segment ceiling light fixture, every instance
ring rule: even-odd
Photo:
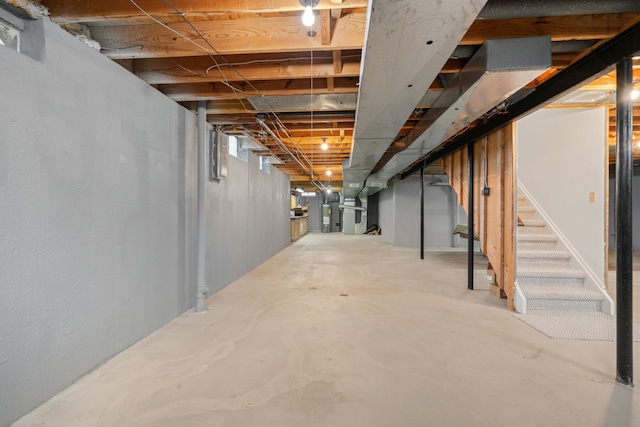
[[[323,151],[327,151],[329,146],[328,145],[326,142],[327,137],[323,137],[321,138],[323,142],[320,147]]]
[[[326,173],[327,176],[331,176],[332,174],[331,170],[327,170]]]
[[[630,95],[630,96],[632,100],[637,100],[640,95],[640,91],[637,89],[633,89]]]
[[[315,17],[312,8],[316,6],[319,2],[319,0],[299,0],[300,4],[305,8],[305,10],[302,16],[302,22],[305,26],[310,27],[315,23]]]

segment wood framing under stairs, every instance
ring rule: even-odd
[[[475,143],[474,148],[475,173],[474,180],[474,230],[479,239],[482,253],[486,255],[495,272],[497,285],[507,298],[507,304],[510,309],[514,309],[515,251],[515,228],[516,224],[515,213],[516,196],[514,134],[514,126],[511,124]],[[468,213],[467,199],[468,186],[467,165],[467,149],[462,149],[443,159],[444,169],[450,180],[451,185],[458,195],[458,201]]]

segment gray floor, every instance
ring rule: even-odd
[[[615,344],[611,342],[552,340],[512,316],[502,301],[490,295],[483,282],[486,260],[478,259],[478,283],[483,290],[466,291],[466,256],[464,252],[428,252],[425,261],[419,260],[415,249],[393,248],[378,236],[348,236],[311,233],[208,300],[209,311],[204,314],[188,313],[127,350],[15,424],[21,426],[451,426],[640,426],[640,402],[637,391],[615,384]],[[634,347],[634,357],[638,360],[640,347]]]

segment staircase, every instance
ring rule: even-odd
[[[583,311],[598,312],[602,310],[602,302],[605,298],[603,293],[586,289],[584,285],[586,276],[584,271],[570,267],[572,257],[569,252],[558,249],[558,238],[540,218],[535,208],[529,205],[525,197],[519,194],[518,202],[517,267],[517,284],[526,301],[526,312],[535,311]]]

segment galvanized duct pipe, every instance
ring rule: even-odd
[[[197,239],[198,245],[197,268],[197,281],[195,311],[202,312],[206,310],[205,299],[209,290],[205,280],[206,240],[205,190],[206,180],[206,168],[205,149],[207,134],[206,109],[206,101],[198,101],[197,127],[198,131],[198,165],[197,180],[198,184],[197,201]]]
[[[551,52],[554,53],[579,52],[583,51],[593,46],[598,41],[594,40],[563,40],[559,41],[551,41]],[[453,52],[450,57],[452,59],[466,59],[470,58],[477,53],[481,46],[482,45],[459,45]]]
[[[620,13],[629,12],[636,12],[640,11],[640,2],[636,0],[578,0],[570,1],[548,0],[489,0],[476,19],[483,20],[512,19],[523,18],[545,17],[575,15],[600,14]]]

